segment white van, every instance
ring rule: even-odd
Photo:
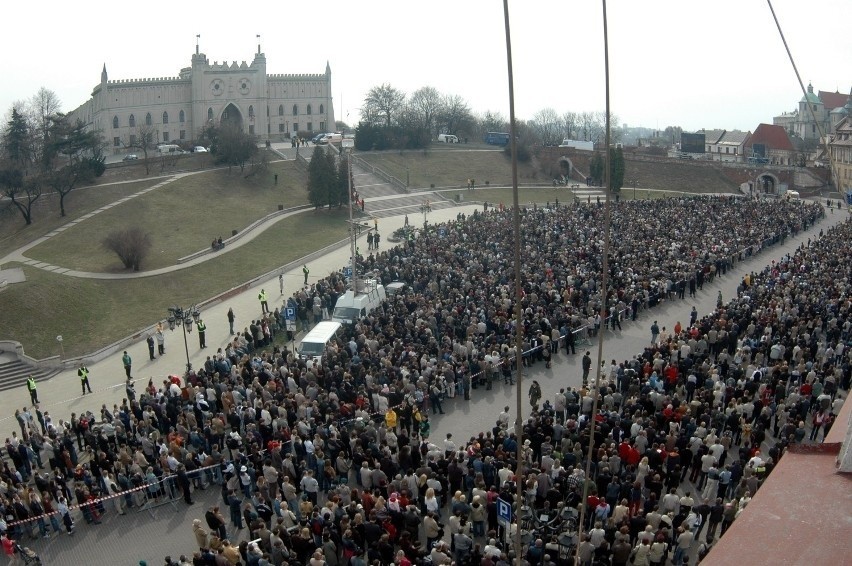
[[[789,200],[799,200],[800,198],[800,194],[798,191],[792,190],[787,190],[785,194],[786,199]]]
[[[338,334],[342,327],[339,322],[329,321],[322,321],[309,331],[302,340],[298,350],[300,358],[311,361],[316,365],[322,365],[322,361],[331,342]]]
[[[339,133],[327,133],[315,143],[319,144],[317,145],[322,145],[332,143],[342,143],[343,135]]]
[[[456,135],[448,134],[439,134],[437,140],[438,142],[449,143],[459,143],[459,139]]]
[[[332,316],[332,320],[344,324],[352,324],[366,316],[376,308],[387,298],[384,286],[378,283],[377,279],[357,280],[357,293],[347,290],[337,301]]]
[[[162,144],[157,146],[157,150],[160,155],[176,155],[186,153],[178,145],[172,144]]]

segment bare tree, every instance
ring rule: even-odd
[[[139,271],[143,260],[145,259],[152,245],[150,234],[146,233],[139,227],[131,227],[129,228],[116,230],[108,234],[102,241],[102,245],[107,249],[116,253],[126,269],[133,268],[134,271]]]
[[[394,119],[405,105],[405,93],[397,89],[386,83],[379,86],[373,87],[369,90],[364,100],[364,111],[367,116],[380,116],[388,127],[392,124]]]
[[[530,124],[533,131],[539,139],[540,142],[545,145],[558,145],[562,139],[562,135],[564,128],[560,117],[553,108],[548,107],[538,111],[534,116]]]
[[[145,167],[146,175],[150,174],[150,166],[149,153],[156,149],[156,145],[159,138],[159,130],[152,124],[147,124],[143,123],[136,126],[134,134],[131,134],[127,140],[123,140],[123,147],[126,149],[139,149],[143,154],[143,158]]]
[[[30,176],[25,178],[19,169],[4,169],[0,171],[0,188],[2,188],[2,193],[21,214],[25,221],[25,225],[31,225],[33,220],[32,213],[32,208],[35,203],[42,195],[42,183],[39,176]]]
[[[410,118],[415,126],[424,129],[429,132],[430,136],[437,133],[437,121],[443,110],[443,98],[439,92],[433,87],[426,86],[417,90],[409,97],[407,109],[410,113]],[[447,133],[453,133],[449,129]]]
[[[564,129],[564,138],[574,139],[577,134],[577,129],[579,121],[578,114],[570,111],[564,113],[562,116],[562,125]]]
[[[37,93],[30,99],[27,105],[27,117],[32,127],[33,137],[33,147],[34,153],[45,168],[49,168],[50,152],[50,132],[56,117],[60,116],[61,102],[55,92],[42,86]]]
[[[449,94],[451,95],[445,95],[442,101],[441,110],[438,117],[438,126],[444,129],[449,133],[455,133],[469,128],[473,121],[471,111],[466,101],[459,95]]]

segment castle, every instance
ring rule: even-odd
[[[93,90],[91,98],[69,114],[72,120],[81,120],[91,129],[101,131],[112,153],[121,153],[136,143],[140,128],[154,129],[158,143],[192,142],[206,124],[232,123],[263,140],[283,140],[299,133],[333,131],[335,124],[331,86],[331,71],[328,62],[324,74],[267,74],[265,57],[259,44],[252,63],[211,63],[197,46],[189,67],[183,68],[177,77],[117,80],[109,81],[105,64],[100,82]]]

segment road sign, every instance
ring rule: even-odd
[[[352,274],[352,268],[347,266],[343,268],[343,273],[344,277],[349,278],[351,278]]]
[[[497,513],[498,523],[504,527],[504,528],[508,528],[512,520],[512,511],[510,503],[500,498],[496,499],[497,509]]]
[[[296,308],[292,306],[285,307],[285,322],[286,330],[293,332],[296,330]]]
[[[446,227],[442,226],[438,228],[438,236],[441,238],[445,238],[446,236]]]

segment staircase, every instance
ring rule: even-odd
[[[0,363],[0,391],[4,391],[17,388],[26,388],[26,380],[31,374],[37,382],[45,380],[59,373],[59,370],[48,370],[34,369],[18,360]]]

